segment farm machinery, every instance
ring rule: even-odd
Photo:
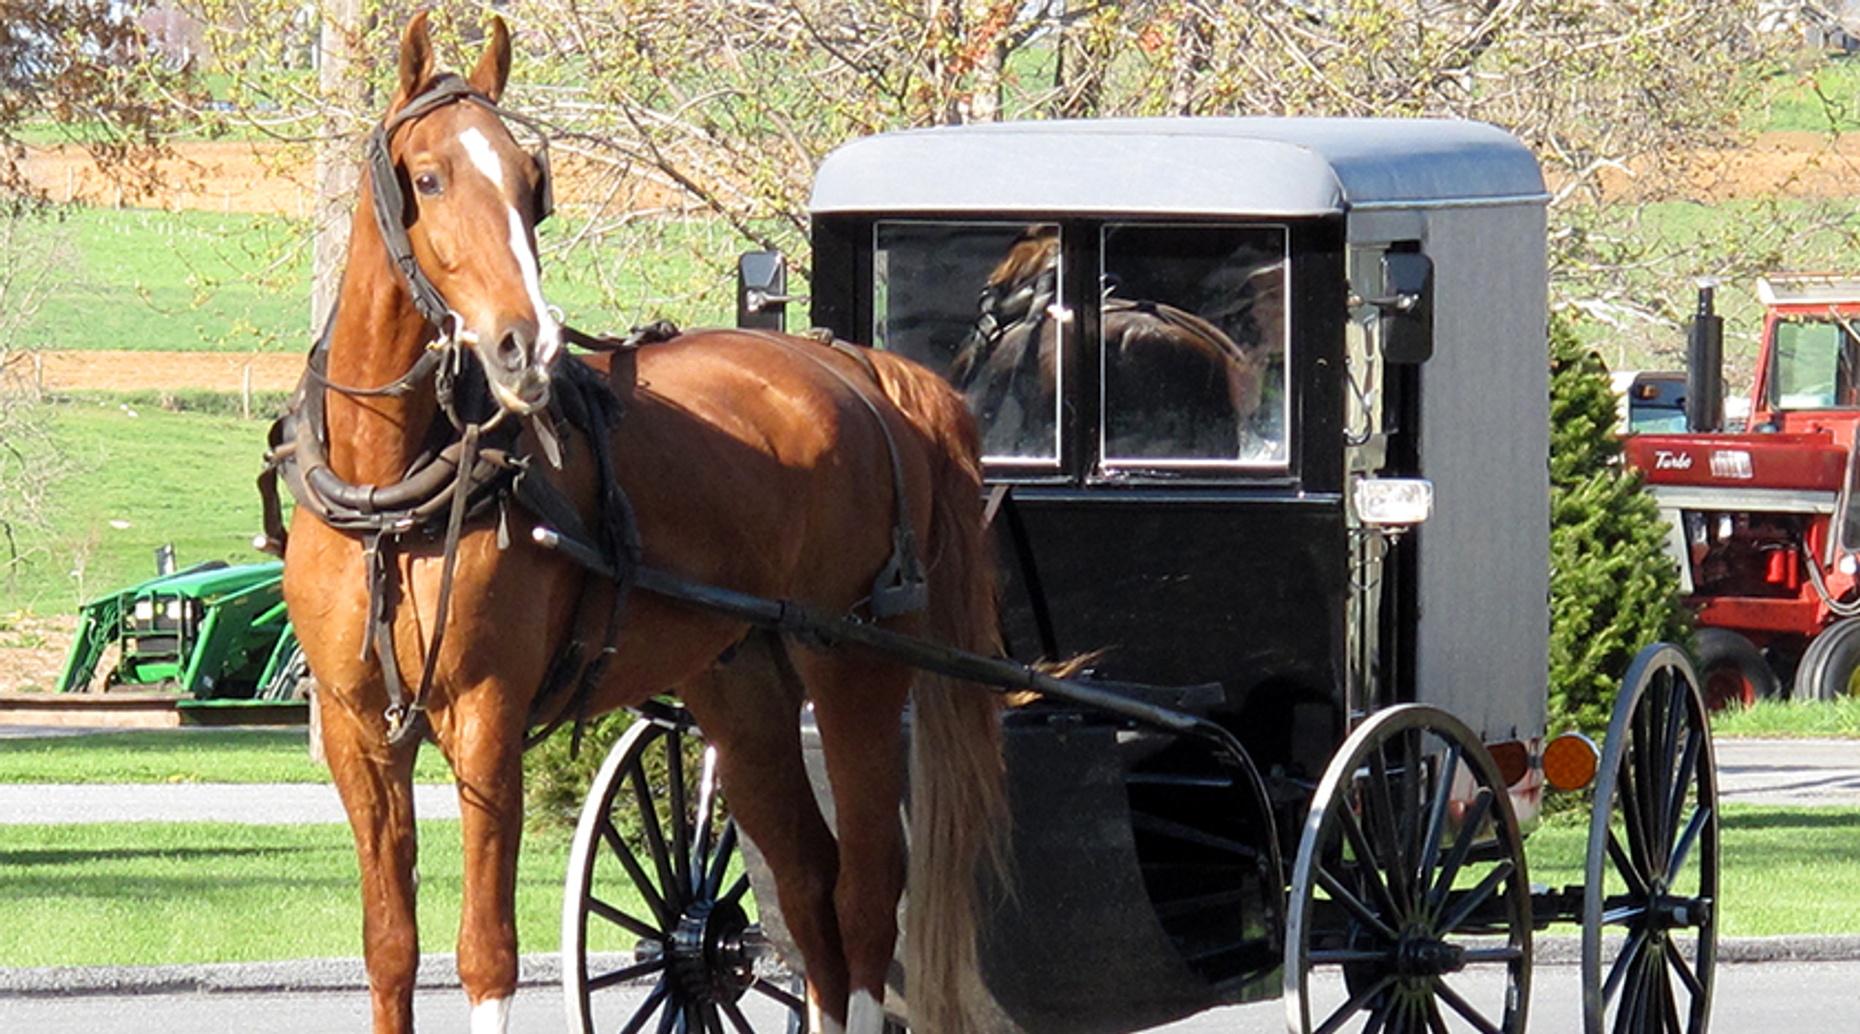
[[[1860,461],[1855,432],[1860,412],[1860,278],[1794,274],[1759,280],[1758,293],[1766,312],[1746,431],[1725,434],[1718,425],[1722,324],[1709,287],[1701,289],[1698,315],[1692,326],[1687,431],[1636,435],[1626,440],[1626,460],[1641,472],[1670,527],[1668,549],[1678,566],[1682,590],[1699,618],[1696,651],[1708,697],[1717,706],[1787,693],[1794,699],[1829,699],[1855,693],[1860,662],[1860,515],[1853,512]]]
[[[275,562],[235,565],[216,560],[173,571],[171,552],[158,552],[158,576],[86,603],[59,682],[59,691],[71,693],[127,687],[171,688],[201,704],[255,701],[275,702],[293,700],[305,672],[282,602],[282,564]]]

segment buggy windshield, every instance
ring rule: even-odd
[[[1790,410],[1860,407],[1860,334],[1851,317],[1839,317],[1831,313],[1825,318],[1780,319],[1775,325],[1770,395],[1776,408]]]
[[[1089,234],[1098,254],[1095,339],[1070,344],[1078,300],[1066,296],[1065,235],[1057,223],[893,220],[874,226],[872,342],[934,368],[962,390],[981,427],[985,460],[1025,467],[1057,468],[1064,453],[1067,414],[1096,415],[1097,467],[1103,472],[1192,468],[1283,468],[1288,463],[1285,317],[1287,229],[1277,225],[1106,223]],[[1066,355],[1077,346],[1097,396],[1087,404],[1066,382],[1080,373]]]

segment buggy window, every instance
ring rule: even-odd
[[[1850,323],[1818,320],[1784,320],[1775,325],[1773,387],[1772,392],[1776,407],[1784,409],[1811,409],[1860,406],[1860,341]]]
[[[1105,468],[1227,466],[1282,468],[1288,464],[1286,368],[1287,230],[1282,226],[1110,224],[1103,228],[1101,338],[1102,403],[1101,454]]]
[[[981,426],[985,460],[1055,465],[1059,457],[1059,400],[1062,374],[1058,360],[1059,330],[1069,315],[1060,300],[1060,232],[1056,224],[889,221],[875,225],[873,344],[909,357],[944,375],[964,393]]]

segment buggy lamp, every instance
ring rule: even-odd
[[[1599,750],[1587,736],[1577,732],[1565,732],[1552,739],[1543,751],[1542,764],[1545,780],[1552,789],[1565,792],[1582,789],[1593,781],[1599,766]]]
[[[1352,501],[1358,518],[1365,526],[1401,531],[1421,523],[1431,515],[1433,503],[1433,487],[1430,480],[1422,478],[1366,478],[1355,482]]]

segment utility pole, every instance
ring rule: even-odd
[[[315,203],[313,209],[313,283],[309,316],[312,334],[318,334],[337,296],[359,180],[359,151],[350,116],[360,113],[368,95],[362,0],[322,0],[317,59],[319,94],[324,105],[323,134],[315,159]]]

